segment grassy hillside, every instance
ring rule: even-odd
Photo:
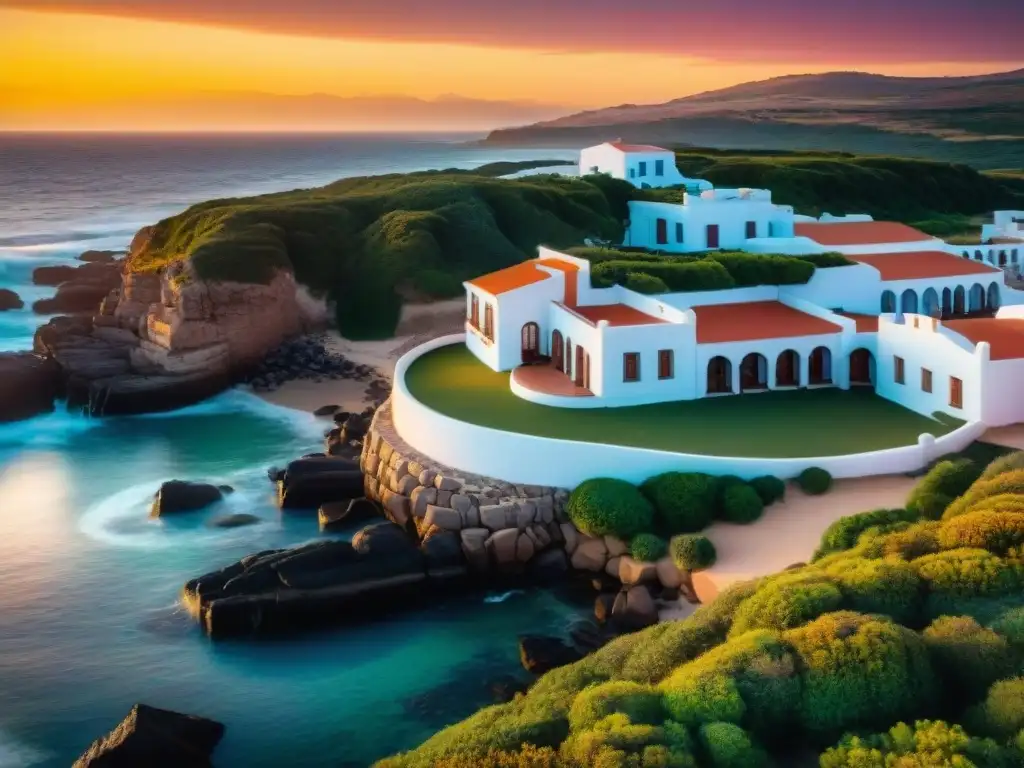
[[[706,149],[683,149],[676,153],[677,165],[685,175],[707,179],[717,186],[770,188],[776,203],[792,205],[798,213],[812,215],[863,212],[880,219],[902,221],[939,237],[965,235],[977,239],[980,227],[977,217],[998,209],[1024,207],[1024,184],[1010,172],[980,173],[969,166],[886,156],[857,155],[843,152],[738,151]],[[648,191],[654,198],[679,199],[682,193],[675,191]]]
[[[1024,453],[1006,455],[987,466],[963,457],[941,462],[919,481],[903,509],[875,511],[840,519],[827,530],[812,563],[732,587],[686,620],[665,623],[617,639],[581,661],[549,672],[513,702],[492,706],[437,734],[414,751],[379,762],[379,768],[585,768],[755,768],[820,765],[824,768],[936,767],[1013,768],[1024,764]]]
[[[621,241],[627,201],[634,191],[627,183],[605,178],[581,180],[546,175],[509,180],[494,177],[517,169],[516,165],[501,162],[473,171],[445,171],[346,179],[319,189],[202,203],[157,224],[150,245],[132,257],[130,269],[149,272],[188,258],[201,279],[267,283],[277,269],[291,269],[300,282],[337,302],[339,328],[352,337],[388,336],[394,331],[402,300],[445,298],[460,294],[462,280],[527,259],[541,242],[559,248],[581,243],[586,236]]]

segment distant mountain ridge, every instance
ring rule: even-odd
[[[488,143],[577,145],[622,136],[630,140],[731,148],[793,149],[800,148],[896,153],[967,162],[984,167],[1024,167],[1024,68],[1013,71],[974,76],[925,78],[895,77],[859,72],[835,72],[807,75],[789,75],[692,95],[659,104],[638,105],[628,104],[581,112],[524,127],[492,131]]]

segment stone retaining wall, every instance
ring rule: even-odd
[[[380,502],[389,518],[424,540],[443,530],[458,533],[468,564],[477,571],[515,571],[530,566],[571,568],[611,577],[626,586],[618,612],[629,611],[639,613],[654,611],[654,600],[675,600],[680,592],[689,599],[693,595],[688,572],[680,572],[667,556],[656,563],[638,562],[628,555],[627,544],[613,537],[590,537],[577,530],[566,515],[567,489],[514,484],[479,476],[437,463],[409,446],[398,434],[393,425],[390,400],[377,410],[362,446],[360,462],[367,497]]]

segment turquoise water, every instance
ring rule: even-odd
[[[109,731],[137,701],[216,718],[228,726],[215,758],[219,766],[366,766],[375,758],[413,746],[442,726],[492,701],[485,684],[500,675],[519,672],[515,635],[524,632],[561,632],[578,612],[545,593],[515,594],[500,602],[475,597],[422,606],[388,619],[275,642],[210,643],[178,606],[178,593],[184,581],[258,550],[299,544],[320,537],[314,517],[277,511],[265,469],[319,448],[324,424],[309,416],[267,405],[236,391],[176,414],[95,421],[61,412],[18,424],[0,425],[0,768],[67,766],[93,739]],[[86,248],[124,247],[136,220],[201,194],[213,197],[233,174],[261,190],[303,157],[320,158],[301,179],[287,176],[288,186],[319,183],[340,174],[329,167],[335,144],[262,144],[218,169],[218,144],[164,148],[165,174],[152,181],[150,168],[102,142],[63,165],[0,139],[0,287],[15,287],[28,301],[50,292],[29,287],[32,267],[69,260]],[[508,159],[509,152],[490,153],[393,140],[343,144],[353,164],[387,171]],[[175,478],[227,483],[238,489],[217,509],[169,522],[148,520],[148,503],[162,481]],[[28,312],[0,313],[0,350],[28,348],[39,317]],[[260,525],[230,530],[207,528],[206,518],[228,510],[258,514]],[[35,173],[10,174],[14,155]],[[192,152],[206,158],[189,177]]]

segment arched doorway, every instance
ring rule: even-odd
[[[947,316],[951,314],[953,310],[952,301],[952,291],[947,287],[942,290],[942,303],[941,307],[943,316]]]
[[[768,386],[767,369],[767,359],[759,353],[751,353],[744,357],[741,363],[740,380],[740,392],[765,390]]]
[[[850,381],[851,385],[866,385],[873,386],[875,382],[875,363],[874,358],[869,350],[862,348],[858,348],[851,353],[850,358]]]
[[[936,290],[932,288],[927,288],[922,296],[922,302],[921,313],[926,316],[935,317],[940,314],[940,310],[938,294]]]
[[[575,359],[574,372],[575,372],[574,383],[580,387],[585,387],[586,375],[585,377],[587,356],[583,346],[577,345],[575,351]]]
[[[813,385],[828,384],[832,383],[831,351],[825,347],[817,347],[812,352],[809,359],[809,383]]]
[[[1008,262],[1007,252],[1004,250],[999,252],[998,263],[999,267],[1005,267]]]
[[[573,362],[573,348],[571,340],[571,337],[567,337],[565,345],[564,366],[564,372],[570,379],[573,378],[572,364]]]
[[[985,292],[982,286],[976,283],[972,286],[970,291],[969,308],[970,312],[983,312],[985,309]]]
[[[957,286],[953,292],[953,315],[962,315],[966,313],[966,293],[963,286]]]
[[[983,261],[984,257],[982,251],[978,250],[975,253],[975,260],[979,261]]]
[[[1000,300],[999,285],[993,281],[988,287],[986,299],[989,310],[997,310],[1000,306]]]
[[[560,331],[556,330],[552,332],[551,355],[552,362],[555,368],[560,371],[564,371],[564,346],[563,337]]]
[[[529,322],[523,325],[521,332],[521,355],[523,364],[530,364],[535,362],[540,358],[539,345],[539,327],[537,323],[533,322]]]
[[[881,297],[881,313],[885,314],[888,313],[895,313],[896,309],[896,298],[894,292],[889,290],[887,290],[882,292]]]
[[[776,368],[776,387],[792,387],[799,386],[800,366],[800,361],[798,353],[793,350],[786,350],[781,353],[777,359]]]
[[[707,390],[708,394],[728,393],[732,392],[732,379],[731,362],[726,358],[719,356],[711,359],[708,364],[707,375]]]
[[[901,312],[915,314],[918,312],[918,297],[916,292],[911,289],[907,289],[902,293],[901,300]]]

